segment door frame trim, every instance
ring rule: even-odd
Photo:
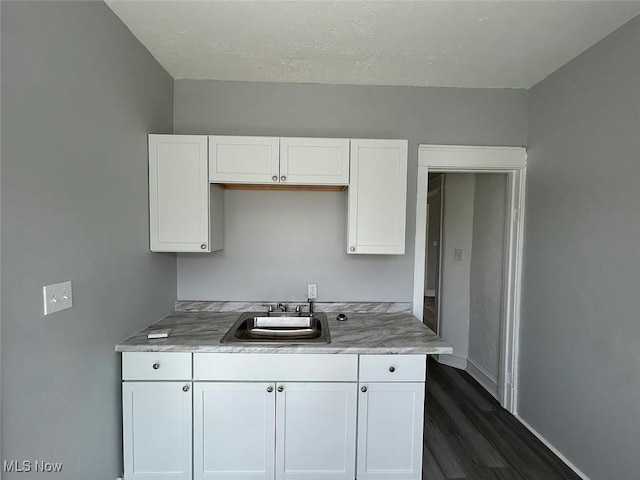
[[[435,172],[478,173],[507,173],[507,192],[504,277],[500,347],[500,359],[498,381],[498,399],[503,407],[514,415],[517,411],[519,339],[523,245],[524,237],[524,216],[527,162],[527,154],[525,147],[454,146],[452,145],[419,145],[418,158],[414,279],[413,314],[419,318],[423,317],[424,297],[424,279],[426,260],[426,216],[428,188],[428,175]]]

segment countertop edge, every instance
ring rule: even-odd
[[[218,347],[214,346],[193,347],[175,346],[133,345],[117,345],[115,351],[120,353],[133,352],[143,352],[156,353],[160,352],[173,353],[272,353],[285,354],[289,353],[302,354],[410,354],[422,355],[453,354],[452,347],[430,347],[377,348],[355,347],[316,347],[302,346],[298,347],[289,345],[285,346],[222,346]]]

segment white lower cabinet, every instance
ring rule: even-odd
[[[275,418],[275,389],[273,383],[231,382],[194,382],[194,479],[274,480]]]
[[[192,476],[192,395],[190,382],[123,382],[123,428],[124,472],[126,480],[138,479],[153,480],[190,480]]]
[[[359,355],[335,354],[244,354],[128,352],[123,355],[123,423],[125,480],[366,480],[421,480],[426,355]]]
[[[276,480],[353,480],[355,476],[356,426],[357,404],[357,385],[353,383],[280,383],[277,388],[276,443]]]
[[[309,383],[194,382],[194,479],[273,480],[304,480],[322,479],[351,480],[355,478],[356,424],[357,396],[355,383]]]
[[[357,480],[420,480],[422,475],[423,421],[425,383],[393,383],[361,383],[360,388],[358,412],[358,427]]]

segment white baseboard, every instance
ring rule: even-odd
[[[519,420],[522,425],[523,425],[560,459],[583,480],[591,480],[571,462],[557,449],[549,442],[539,433],[523,419],[517,414],[513,415]]]
[[[467,358],[467,366],[466,371],[489,393],[495,398],[498,399],[498,390],[497,379],[484,368],[471,358]]]
[[[428,297],[435,297],[435,290],[426,290],[425,292],[425,296]]]
[[[467,359],[450,354],[440,354],[437,358],[438,362],[442,364],[466,371],[467,363]]]

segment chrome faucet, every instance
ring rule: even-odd
[[[276,308],[281,310],[282,313],[286,313],[287,309],[287,305],[286,305],[281,302],[279,302],[276,307]]]
[[[272,313],[273,311],[273,305],[269,304],[263,304],[264,307],[267,307],[267,311],[268,313]]]

